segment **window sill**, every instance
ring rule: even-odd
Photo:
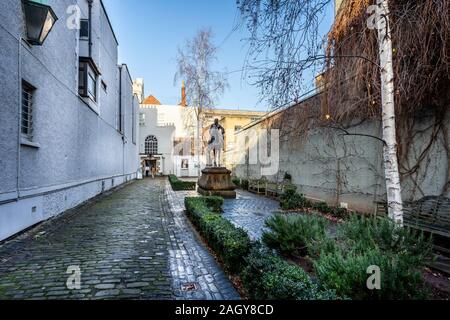
[[[37,143],[30,141],[27,139],[22,137],[21,140],[21,146],[22,146],[38,149],[41,147],[39,143]]]
[[[86,97],[79,95],[79,99],[86,105],[94,112],[98,115],[100,115],[99,107],[97,103],[92,100],[91,98],[87,97]]]

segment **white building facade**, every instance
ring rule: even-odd
[[[165,175],[173,174],[179,177],[198,177],[198,159],[194,156],[193,147],[193,139],[197,129],[195,108],[178,105],[162,105],[155,97],[151,96],[145,99],[140,105],[139,118],[139,151],[142,167],[151,167],[155,166],[158,174]]]
[[[206,157],[205,150],[209,135],[209,128],[216,118],[226,130],[225,141],[225,150],[232,152],[234,139],[234,132],[250,122],[263,116],[266,112],[226,109],[216,109],[204,110],[200,115],[200,153],[198,157],[196,150],[198,107],[187,106],[185,88],[184,83],[181,89],[181,102],[177,105],[169,105],[163,104],[157,99],[151,95],[144,99],[144,79],[135,79],[133,86],[135,95],[141,97],[139,121],[139,147],[142,169],[156,167],[158,174],[163,175],[173,174],[179,177],[198,177],[200,170],[206,167]],[[228,153],[224,153],[222,159],[225,165],[229,164],[225,160]]]
[[[46,1],[58,18],[54,26],[42,46],[31,45],[27,40],[23,2],[15,0],[2,1],[0,16],[0,81],[0,102],[2,111],[0,115],[0,228],[0,241],[40,222],[56,216],[107,190],[136,178],[140,167],[138,153],[138,99],[133,95],[132,82],[126,64],[118,65],[118,43],[101,0],[52,0]],[[80,29],[71,27],[67,22],[74,14],[68,8],[80,8]]]

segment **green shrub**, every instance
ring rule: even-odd
[[[240,187],[241,183],[241,180],[238,178],[233,178],[232,180],[233,184],[237,185],[236,186]]]
[[[282,178],[286,181],[291,181],[292,179],[292,178],[291,174],[290,174],[286,172],[284,175],[284,178]]]
[[[223,202],[223,199],[219,197],[210,197],[190,198],[188,197],[184,199],[187,212],[192,221],[209,245],[218,255],[222,259],[224,263],[233,273],[241,270],[244,262],[244,258],[250,250],[251,244],[248,234],[243,230],[234,226],[233,224],[215,212],[220,211],[220,206]]]
[[[284,191],[280,197],[280,205],[283,210],[289,210],[310,207],[311,205],[310,201],[306,199],[303,195],[297,193],[297,187],[293,185],[288,185],[290,186],[286,187]]]
[[[343,252],[339,250],[321,256],[314,264],[315,271],[318,278],[323,283],[329,288],[334,289],[339,295],[346,296],[359,300],[366,299],[386,299],[390,300],[415,299],[423,299],[427,297],[427,293],[422,278],[420,269],[412,265],[406,255],[389,253],[383,252],[380,248],[376,247],[363,252],[356,252],[352,250],[348,252]],[[376,266],[380,268],[380,280],[381,290],[369,290],[367,286],[367,280],[371,274],[367,274],[369,266]]]
[[[331,212],[332,210],[328,205],[326,202],[315,202],[317,203],[313,203],[312,208],[315,210],[319,211],[319,212],[327,214]]]
[[[337,218],[345,219],[346,218],[349,216],[349,213],[347,209],[339,207],[333,207],[331,211],[331,215]]]
[[[391,252],[395,254],[407,253],[412,260],[411,262],[419,267],[425,266],[427,261],[432,255],[432,237],[426,237],[423,233],[406,227],[400,228],[388,218],[359,216],[357,215],[352,215],[349,220],[339,226],[337,231],[340,238],[345,240],[351,247],[360,252],[367,250],[367,248],[379,247],[383,252]]]
[[[348,210],[344,208],[338,207],[331,207],[325,202],[317,202],[312,204],[312,208],[317,211],[325,214],[329,214],[337,218],[341,218],[341,219],[349,217],[348,216]]]
[[[335,292],[330,290],[323,290],[317,283],[313,282],[307,273],[300,267],[289,263],[265,249],[255,245],[246,259],[247,264],[241,275],[243,283],[251,299],[262,300],[314,300],[337,299]]]
[[[240,185],[240,187],[244,190],[248,190],[249,186],[249,181],[245,179],[242,179]]]
[[[265,224],[269,231],[263,233],[262,241],[269,247],[278,250],[284,254],[299,254],[303,256],[308,254],[307,246],[316,241],[325,237],[325,233],[327,222],[325,218],[313,215],[285,215],[277,214],[268,219]]]
[[[196,188],[196,183],[194,182],[184,181],[180,180],[174,175],[169,175],[169,181],[171,185],[173,190],[176,191],[195,190]]]
[[[316,244],[312,251],[317,258],[314,264],[314,269],[319,280],[328,288],[335,289],[338,294],[347,296],[353,299],[421,299],[427,297],[427,291],[422,279],[421,272],[431,256],[431,240],[425,238],[422,234],[414,232],[406,228],[401,228],[389,219],[370,218],[353,216],[348,221],[338,226],[336,239],[328,239]],[[379,266],[381,274],[381,290],[369,290],[366,283],[369,276],[367,270],[369,266]]]

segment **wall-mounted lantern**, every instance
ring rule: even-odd
[[[22,0],[24,8],[26,27],[27,36],[27,40],[30,44],[35,45],[42,45],[45,40],[53,27],[55,23],[58,19],[51,7],[47,5],[42,3],[42,1]]]

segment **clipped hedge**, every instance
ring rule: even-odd
[[[226,267],[233,272],[238,272],[242,269],[245,257],[249,252],[251,245],[250,239],[247,233],[243,230],[236,227],[230,222],[217,213],[223,203],[223,199],[216,197],[203,197],[193,198],[187,197],[185,200],[185,206],[189,217],[210,246],[223,261]]]
[[[169,175],[169,181],[174,191],[180,191],[195,190],[196,188],[196,183],[194,182],[184,181],[180,180],[174,175]]]
[[[241,274],[242,281],[251,299],[262,300],[328,300],[339,299],[334,291],[321,288],[319,284],[313,281],[307,273],[300,267],[289,263],[256,244],[246,258],[246,265]]]

